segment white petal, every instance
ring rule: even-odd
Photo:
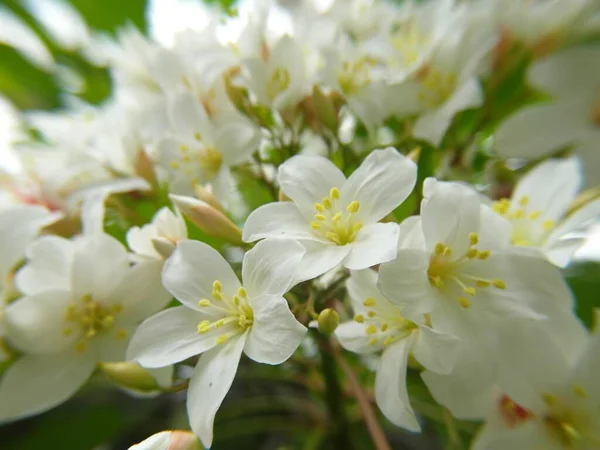
[[[346,282],[346,286],[348,294],[350,297],[353,309],[355,312],[364,309],[363,301],[368,297],[372,297],[379,303],[380,301],[385,304],[389,304],[389,302],[381,293],[377,287],[377,272],[370,269],[364,269],[366,270],[355,271],[351,271],[350,277]]]
[[[530,450],[538,448],[545,450],[562,450],[564,447],[560,444],[558,439],[550,439],[549,431],[536,421],[531,421],[514,428],[509,428],[504,426],[491,429],[487,426],[482,429],[479,434],[474,440],[472,450]]]
[[[261,135],[254,126],[244,121],[238,120],[224,125],[219,128],[216,138],[216,147],[223,157],[223,164],[228,166],[237,165],[250,159],[253,152],[257,150]]]
[[[69,336],[64,336],[62,330],[70,326],[65,319],[67,308],[71,301],[71,296],[68,291],[54,289],[40,292],[14,301],[5,308],[5,323],[7,330],[7,334],[13,344],[20,349],[29,353],[40,354],[61,351],[71,344],[76,337],[76,332]]]
[[[406,388],[406,373],[408,356],[413,338],[411,336],[389,346],[383,353],[379,362],[375,382],[375,397],[378,406],[387,419],[396,425],[410,431],[420,431],[420,426],[412,410]]]
[[[70,288],[70,270],[74,247],[73,242],[69,240],[56,236],[45,236],[36,240],[28,247],[27,252],[28,262],[23,268],[19,270],[16,276],[15,281],[17,288],[23,293],[27,295],[50,289],[66,289]]]
[[[0,253],[0,274],[6,274],[20,259],[24,257],[26,247],[33,239],[41,228],[51,223],[55,216],[51,215],[45,208],[36,206],[28,206],[18,206],[7,208],[0,213],[0,236],[2,236],[2,250]]]
[[[189,385],[187,400],[187,410],[191,428],[200,439],[206,448],[211,448],[213,439],[213,425],[215,416],[231,385],[235,376],[246,338],[246,333],[233,338],[225,344],[214,348],[202,355],[195,369]]]
[[[480,225],[480,201],[474,191],[457,183],[443,182],[430,183],[428,190],[432,192],[423,202],[421,213],[423,231],[429,249],[433,250],[437,243],[443,243],[449,246],[456,255],[464,254],[469,245],[469,234],[473,232],[478,233]]]
[[[415,357],[425,368],[434,372],[442,374],[447,374],[451,372],[454,366],[459,339],[455,336],[438,331],[426,326],[420,326],[412,350]]]
[[[574,212],[561,222],[548,238],[547,243],[549,245],[553,245],[556,241],[560,241],[560,237],[573,232],[583,231],[587,228],[600,217],[600,199],[596,199],[586,204],[582,207]]]
[[[298,267],[306,251],[303,245],[295,241],[284,239],[268,239],[260,242],[251,250],[245,254],[242,269],[242,277],[243,285],[250,298],[268,294],[282,295],[292,287]]]
[[[379,276],[377,285],[381,292],[391,301],[396,304],[403,305],[418,312],[425,313],[430,311],[433,307],[433,289],[429,281],[427,274],[429,263],[427,253],[421,250],[411,249],[400,249],[396,259],[392,261],[381,265],[379,271]]]
[[[421,116],[417,121],[413,130],[414,137],[428,140],[436,146],[440,144],[455,114],[458,112],[481,104],[482,98],[481,90],[479,83],[476,79],[469,80],[454,93],[446,103],[436,110]]]
[[[14,420],[43,412],[62,403],[76,393],[93,372],[96,362],[89,351],[78,355],[73,352],[39,356],[33,355],[24,356],[17,361],[7,370],[0,384],[0,421]]]
[[[360,354],[370,354],[380,349],[378,346],[369,344],[370,338],[366,330],[367,326],[368,325],[355,322],[356,321],[349,321],[340,324],[335,331],[335,335],[343,348],[349,351]]]
[[[203,314],[189,309],[183,306],[166,309],[165,310],[146,320],[139,326],[130,343],[127,352],[127,360],[137,360],[142,366],[152,368],[168,366],[204,352],[216,346],[216,338],[223,330],[215,328],[209,332],[200,334],[197,330],[199,323],[203,320],[210,320]]]
[[[332,244],[327,244],[315,241],[299,241],[305,248],[306,252],[301,262],[296,274],[296,281],[297,283],[315,278],[327,272],[342,263],[343,261],[350,252],[352,247],[350,245],[340,246]]]
[[[321,201],[325,197],[329,196],[330,191],[333,186],[341,189],[346,180],[342,172],[330,161],[324,157],[312,155],[298,155],[288,160],[278,168],[278,180],[282,190],[285,194],[294,201],[304,216],[308,218],[312,217],[315,213],[314,203]]]
[[[161,255],[155,250],[151,240],[158,235],[156,228],[153,224],[147,224],[142,227],[132,227],[127,231],[126,238],[127,244],[131,251],[139,255],[157,259],[162,259]]]
[[[395,258],[397,253],[397,244],[399,236],[399,226],[395,223],[376,223],[368,225],[362,228],[358,234],[356,239],[351,245],[351,251],[343,264],[349,269],[354,270],[361,270],[382,263],[389,261]]]
[[[286,300],[280,296],[272,295],[265,295],[249,301],[254,314],[254,321],[248,335],[244,350],[245,354],[256,362],[275,365],[286,361],[296,350],[307,332],[306,328],[298,322],[290,310]]]
[[[295,239],[315,239],[315,236],[311,233],[308,221],[301,213],[297,206],[292,202],[275,202],[260,207],[252,212],[247,219],[244,225],[242,238],[246,242],[252,242],[260,239],[281,237]]]
[[[128,256],[125,248],[117,239],[105,234],[95,234],[84,236],[76,241],[72,264],[72,283],[73,295],[77,298],[90,294],[98,299],[108,299],[115,282],[120,279],[127,270],[129,266]]]
[[[584,131],[585,122],[575,112],[580,107],[569,102],[562,102],[560,103],[547,103],[525,107],[509,117],[497,130],[495,136],[496,149],[503,156],[509,156],[533,158],[538,158],[547,154],[551,151],[573,143]]]
[[[589,336],[583,353],[580,357],[577,365],[570,376],[569,383],[570,387],[579,386],[584,389],[588,401],[597,409],[600,405],[600,380],[598,376],[600,372],[600,330],[596,330]]]
[[[356,214],[356,220],[361,221],[366,224],[377,222],[399,206],[408,196],[415,186],[417,169],[415,163],[391,147],[385,149],[373,151],[351,175],[341,190],[341,203],[346,205],[353,201],[358,201],[360,206]]]
[[[398,243],[398,248],[408,248],[425,249],[426,247],[425,238],[422,229],[421,216],[412,216],[403,220],[400,224],[400,235]]]
[[[121,315],[126,316],[130,319],[135,321],[139,321],[146,318],[160,310],[167,305],[171,298],[171,294],[165,290],[161,282],[161,275],[163,267],[163,260],[145,260],[128,269],[122,278],[121,282],[117,285],[111,295],[111,299],[119,299],[122,303],[124,308]]]
[[[582,175],[579,160],[575,157],[561,159],[549,159],[539,164],[522,178],[517,185],[512,197],[516,203],[523,197],[528,197],[527,211],[541,211],[543,219],[558,220],[564,214],[577,195],[582,183]]]
[[[235,295],[240,286],[239,280],[225,259],[213,248],[203,242],[188,240],[181,240],[175,251],[165,264],[162,277],[164,287],[181,302],[192,309],[199,310],[198,302],[202,299],[212,299],[213,284],[217,279],[221,282],[224,295],[229,296]]]
[[[200,133],[203,139],[208,139],[209,142],[214,142],[214,137],[211,132],[212,127],[204,109],[194,98],[191,94],[186,92],[178,94],[171,100],[170,109],[170,116],[173,126],[176,131],[178,136],[183,139],[193,139],[195,133]]]

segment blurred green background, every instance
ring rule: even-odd
[[[80,29],[115,37],[119,28],[130,23],[148,33],[154,18],[148,14],[150,0],[44,0],[0,0],[0,94],[19,110],[59,110],[67,105],[69,93],[91,104],[101,103],[110,94],[111,82],[107,69],[94,64],[76,39],[63,39],[57,31],[72,29],[75,22],[68,15],[54,16],[41,6],[50,4],[66,6],[77,13]],[[103,376],[99,375],[73,399],[56,409],[36,417],[0,427],[0,449],[5,450],[122,450],[158,431],[173,428],[187,428],[184,405],[185,393],[170,394],[151,399],[137,399],[108,386]],[[325,413],[321,398],[312,398],[300,379],[318,388],[318,381],[310,380],[318,366],[307,363],[305,370],[269,368],[254,369],[243,364],[233,387],[217,417],[214,449],[306,449],[329,448],[323,440],[325,423],[320,419]],[[589,327],[592,322],[593,307],[600,307],[600,265],[588,262],[579,262],[566,269],[565,273],[578,299],[578,313]],[[382,419],[394,449],[427,449],[448,448],[427,435],[411,436],[396,429]],[[369,440],[361,421],[357,419],[351,432],[358,448],[370,448]],[[233,0],[206,1],[214,7],[229,8]],[[467,435],[473,431],[473,424],[458,424]],[[431,430],[440,431],[434,421],[427,425]],[[295,378],[287,380],[280,379],[291,371]],[[77,89],[67,80],[77,80]],[[410,375],[418,385],[417,373]]]

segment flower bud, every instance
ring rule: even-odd
[[[172,241],[164,237],[158,236],[151,239],[153,247],[165,260],[171,256],[177,245]]]
[[[154,188],[158,187],[158,183],[154,167],[154,163],[146,152],[141,148],[137,153],[134,162],[134,167],[136,175],[137,175],[145,180]]]
[[[160,387],[155,378],[150,372],[137,364],[132,362],[116,362],[114,363],[100,363],[100,368],[109,379],[120,386],[142,392],[150,392],[159,390]]]
[[[145,440],[129,448],[129,450],[158,450],[162,449],[175,450],[204,450],[197,437],[192,432],[177,430],[171,431],[163,431],[153,435]]]
[[[338,127],[338,123],[336,111],[334,106],[332,100],[324,95],[317,84],[313,85],[312,98],[312,102],[317,119],[327,128],[335,132]]]
[[[321,333],[327,335],[331,334],[335,331],[339,324],[340,318],[338,312],[331,308],[327,308],[320,312],[317,319],[318,329]]]
[[[223,212],[224,210],[221,204],[213,194],[210,190],[197,183],[194,186],[194,190],[196,195],[198,199],[207,203],[211,206],[220,211]]]
[[[221,212],[206,202],[190,197],[175,195],[168,196],[173,202],[188,219],[208,235],[224,239],[234,244],[242,244],[241,231],[230,219]]]
[[[413,162],[418,163],[419,158],[421,153],[421,147],[418,146],[416,147],[408,153],[407,157],[413,161]]]

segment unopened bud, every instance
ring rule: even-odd
[[[165,449],[172,450],[203,450],[203,446],[200,443],[199,439],[191,432],[187,431],[174,430],[172,431],[165,431],[155,434],[143,441],[129,448],[129,450],[161,450]]]
[[[134,163],[135,174],[147,181],[153,188],[156,188],[158,185],[154,164],[148,154],[142,149],[137,152]]]
[[[224,210],[221,204],[210,190],[197,183],[194,186],[194,190],[196,195],[199,200],[203,201],[218,210],[223,212]]]
[[[226,74],[223,77],[225,89],[228,97],[234,106],[242,113],[246,113],[247,105],[247,91],[243,88],[232,83],[232,78],[233,72],[230,71]]]
[[[418,146],[408,153],[407,157],[413,161],[413,162],[417,163],[419,159],[421,151],[421,147]]]
[[[147,392],[159,391],[160,387],[155,378],[150,372],[133,362],[116,362],[114,363],[100,363],[100,368],[109,379],[120,386],[137,391]]]
[[[313,87],[312,96],[312,100],[316,118],[327,128],[333,131],[337,131],[338,125],[336,110],[331,99],[325,96],[316,83]]]
[[[184,215],[195,225],[208,235],[224,239],[236,245],[242,244],[241,231],[230,219],[221,212],[206,202],[190,197],[175,195],[168,196]]]
[[[321,333],[327,335],[331,334],[335,331],[339,324],[340,319],[339,315],[335,309],[327,308],[320,312],[317,319],[318,329]]]
[[[156,251],[165,260],[171,256],[177,245],[172,241],[164,237],[158,236],[151,239],[153,246]]]

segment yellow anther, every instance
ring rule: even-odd
[[[542,225],[542,226],[545,230],[549,230],[553,228],[555,226],[555,222],[552,220],[545,220]]]
[[[535,220],[539,218],[541,216],[542,212],[540,211],[534,211],[530,213],[529,212],[528,218],[531,220]]]
[[[236,295],[235,294],[232,298],[232,300],[235,306],[239,306],[240,304],[240,298]]]
[[[364,323],[365,317],[364,319],[364,315],[360,314],[356,314],[354,317],[354,321],[358,323]]]
[[[472,259],[477,258],[479,254],[479,252],[478,250],[474,248],[470,248],[466,253],[467,258]]]
[[[126,330],[121,328],[116,331],[115,334],[116,339],[121,340],[125,340],[123,339],[127,338],[128,334]]]
[[[326,209],[324,205],[320,203],[315,203],[315,208],[318,212],[322,212]]]
[[[327,209],[331,209],[332,205],[331,201],[330,199],[325,197],[325,198],[322,199],[322,203],[326,210]]]
[[[83,353],[87,348],[87,343],[84,341],[80,341],[76,343],[75,348],[76,352],[81,353]]]
[[[335,223],[340,221],[342,217],[342,215],[340,211],[333,216],[331,220]]]
[[[488,250],[483,250],[478,253],[478,259],[483,260],[487,259],[490,255],[491,252]]]
[[[436,255],[442,255],[444,252],[446,248],[446,246],[445,245],[441,243],[437,243],[434,250]]]
[[[471,301],[465,297],[464,296],[460,296],[459,298],[458,296],[458,303],[459,303],[461,307],[465,308],[465,309],[470,307],[471,305]]]
[[[387,346],[391,345],[394,341],[394,340],[392,336],[388,336],[384,339],[383,343],[386,347]]]
[[[342,242],[339,237],[337,233],[333,232],[326,232],[325,235],[327,239],[337,244],[338,245],[342,245]]]
[[[473,246],[478,244],[479,242],[479,236],[477,233],[473,232],[471,232],[470,234],[469,232],[469,237],[470,245]]]
[[[189,150],[187,146],[183,144],[182,143],[179,147],[179,150],[184,153],[188,151]]]
[[[490,286],[491,284],[491,282],[486,280],[476,280],[476,282],[475,282],[477,287],[485,288]]]
[[[368,311],[367,315],[369,318],[373,318],[377,315],[375,311]]]
[[[527,196],[522,196],[519,200],[519,205],[523,206],[527,206],[527,205],[529,202],[529,197]]]
[[[315,230],[319,230],[322,229],[322,225],[318,222],[314,221],[310,223],[311,228]]]
[[[379,341],[379,339],[375,337],[371,337],[368,342],[371,345],[376,345]]]
[[[368,297],[363,301],[363,305],[367,307],[371,307],[376,305],[376,300],[372,297]]]
[[[101,321],[102,326],[105,328],[111,327],[114,322],[115,318],[113,316],[107,315],[109,316],[105,316]]]
[[[506,285],[504,281],[500,279],[496,279],[492,280],[492,285],[497,288],[500,289],[505,289],[506,287]]]
[[[95,336],[97,334],[97,330],[95,328],[91,328],[86,331],[85,335],[87,338],[91,338]]]
[[[362,222],[358,222],[353,225],[353,229],[354,233],[355,233],[361,230],[363,226],[363,224]]]
[[[381,325],[381,331],[383,332],[387,331],[387,330],[389,327],[390,326],[386,323],[385,323]]]
[[[556,405],[557,401],[557,400],[556,396],[550,393],[545,393],[541,395],[544,401],[548,406],[552,406]]]
[[[238,293],[239,297],[246,299],[247,297],[247,292],[244,287],[241,287],[238,289]]]
[[[203,138],[202,137],[200,133],[199,132],[195,132],[194,134],[194,138],[199,141]]]
[[[173,161],[170,162],[170,167],[175,170],[179,169],[180,167],[180,165],[178,161],[173,160]]]
[[[452,252],[452,249],[450,247],[446,247],[443,252],[443,255],[446,256],[451,256]]]
[[[431,279],[436,287],[440,288],[444,286],[444,284],[440,276],[436,276]]]
[[[358,201],[352,201],[346,208],[349,213],[356,213],[359,209],[360,204],[359,203]]]
[[[209,307],[211,305],[211,301],[208,299],[203,299],[198,302],[199,306],[204,307]]]
[[[573,385],[573,389],[574,393],[580,397],[586,397],[587,395],[587,393],[584,388],[580,385],[576,384],[577,385]]]
[[[222,285],[220,281],[218,280],[214,280],[212,288],[213,288],[213,292],[220,292],[222,289]]]
[[[514,211],[514,216],[516,219],[520,219],[523,218],[524,214],[524,210],[521,208],[518,209]]]
[[[334,187],[332,187],[330,191],[330,198],[334,200],[338,200],[340,197],[340,192],[338,188]]]
[[[222,336],[218,336],[216,341],[218,345],[224,344],[228,340],[228,336],[226,335],[220,335]]]
[[[372,335],[377,333],[377,327],[374,325],[369,325],[366,330],[366,332],[368,335]]]
[[[71,335],[73,331],[72,329],[67,327],[62,330],[62,334],[65,336],[67,336]]]
[[[324,215],[320,214],[315,214],[314,218],[318,220],[319,221],[326,221],[326,217]]]
[[[188,165],[191,161],[191,157],[187,154],[184,154],[181,159],[184,163],[188,163]]]
[[[476,295],[476,291],[475,288],[471,287],[466,287],[462,289],[467,294],[471,296],[472,296]]]
[[[215,327],[218,328],[222,327],[225,323],[224,319],[220,319],[215,322]]]
[[[198,324],[197,329],[198,333],[202,334],[208,332],[210,329],[210,321],[206,320],[203,320]]]

